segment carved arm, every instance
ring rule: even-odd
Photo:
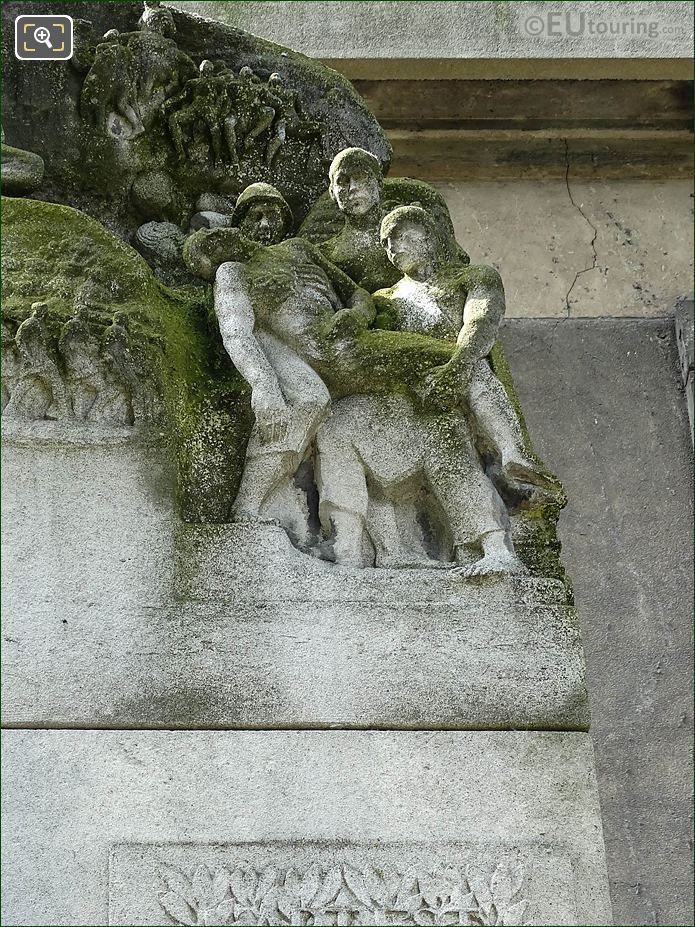
[[[266,441],[277,435],[279,419],[286,410],[286,404],[275,372],[254,335],[255,318],[244,275],[244,264],[228,262],[221,265],[216,274],[214,290],[214,306],[224,346],[234,365],[251,387],[252,391],[251,404],[262,436]]]

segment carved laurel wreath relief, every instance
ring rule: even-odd
[[[521,896],[524,875],[522,866],[515,862],[501,862],[489,878],[471,866],[465,869],[450,867],[432,871],[416,868],[402,874],[393,869],[381,870],[369,866],[361,870],[345,864],[325,868],[316,862],[302,872],[292,868],[267,868],[259,871],[246,865],[211,870],[201,864],[189,875],[168,867],[163,873],[165,887],[159,897],[161,906],[176,924],[191,925],[334,925],[338,927],[395,925],[524,925],[529,902]]]

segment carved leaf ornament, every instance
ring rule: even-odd
[[[245,865],[232,868],[221,867],[211,871],[201,863],[190,876],[175,869],[163,868],[162,875],[166,888],[158,898],[162,907],[174,923],[190,927],[284,925],[303,927],[326,925],[333,927],[374,927],[380,925],[487,925],[511,927],[524,924],[529,902],[520,897],[524,876],[520,863],[504,861],[498,864],[490,878],[474,866],[469,866],[465,874],[455,866],[431,872],[417,867],[401,874],[394,870],[383,871],[371,866],[360,870],[345,863],[325,869],[315,862],[305,871],[269,867],[259,871]]]

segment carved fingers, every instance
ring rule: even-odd
[[[286,438],[288,429],[288,416],[286,408],[285,410],[265,410],[261,413],[256,415],[259,435],[262,443],[267,444],[281,442]]]
[[[446,410],[455,408],[462,402],[468,379],[463,372],[458,369],[450,368],[447,364],[431,369],[426,375],[422,386],[419,391],[420,397],[425,404],[432,407]]]

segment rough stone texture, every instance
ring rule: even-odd
[[[7,925],[92,925],[106,923],[110,849],[117,844],[187,844],[163,849],[171,866],[179,861],[194,867],[205,857],[210,863],[228,844],[271,842],[267,848],[249,847],[250,858],[308,859],[307,841],[321,841],[315,857],[380,860],[400,868],[417,853],[435,867],[452,843],[464,848],[458,852],[485,862],[516,852],[538,879],[540,904],[529,912],[528,924],[569,923],[541,913],[547,884],[542,875],[571,858],[576,880],[576,924],[609,924],[611,920],[591,746],[586,734],[499,732],[460,733],[326,732],[75,732],[5,731],[4,764],[3,923]],[[124,852],[137,853],[135,847],[111,856],[112,924],[162,924],[166,917],[153,913],[151,895],[138,902],[136,921],[115,916],[128,893],[123,878],[149,879],[145,867],[122,871]],[[566,899],[567,875],[555,876]],[[545,855],[545,865],[533,866],[533,859]]]
[[[3,194],[13,196],[17,195],[28,194],[40,187],[43,180],[45,166],[42,158],[32,152],[26,151],[2,144],[2,175],[1,173]]]
[[[659,35],[632,34],[620,35],[590,35],[588,28],[581,36],[534,34],[524,26],[529,17],[545,17],[560,10],[556,2],[482,2],[414,2],[397,6],[385,1],[363,3],[356,0],[327,0],[301,3],[243,0],[233,3],[176,0],[168,5],[223,21],[303,50],[309,56],[330,59],[353,59],[564,58],[689,58],[692,53],[693,9],[688,2],[630,2],[617,5],[609,2],[581,2],[572,4],[572,30],[577,32],[580,13],[594,21],[655,22]]]
[[[498,269],[505,283],[507,317],[660,316],[681,297],[690,294],[692,286],[692,185],[690,181],[625,182],[573,181],[571,170],[566,181],[482,182],[437,185],[450,209],[459,244],[470,253],[472,263],[490,263]]]
[[[694,387],[695,375],[695,359],[693,349],[693,300],[684,300],[676,307],[675,324],[675,333],[678,350],[680,369],[686,396],[691,433],[693,432],[695,417]]]
[[[347,570],[297,552],[280,528],[254,529],[242,526],[182,526],[174,516],[170,472],[160,446],[147,442],[141,431],[94,429],[35,422],[27,435],[5,428],[5,613],[4,670],[8,684],[4,707],[6,725],[37,727],[261,727],[496,728],[587,729],[588,714],[581,648],[574,611],[566,606],[562,583],[525,577],[494,577],[475,583],[441,570]]]
[[[378,123],[343,76],[298,53],[222,24],[174,10],[175,40],[159,37],[166,45],[157,52],[142,43],[129,59],[119,45],[95,44],[107,30],[116,29],[125,34],[136,31],[143,4],[131,0],[114,4],[81,2],[63,4],[62,11],[80,22],[81,38],[76,47],[86,60],[77,55],[69,62],[49,62],[36,69],[33,62],[19,62],[12,51],[15,15],[51,13],[50,2],[3,3],[3,124],[8,144],[40,153],[46,161],[45,194],[54,200],[82,208],[127,239],[143,221],[165,219],[183,224],[190,217],[194,201],[201,195],[220,192],[237,196],[251,181],[266,180],[281,188],[299,221],[322,190],[330,161],[346,144],[368,147],[387,167],[391,149]],[[210,115],[203,119],[207,89],[191,81],[203,59],[215,59],[235,71],[249,65],[266,84],[272,72],[279,74],[286,90],[296,92],[302,117],[295,113],[304,141],[289,130],[272,159],[257,147],[239,119],[238,129],[243,137],[242,153],[216,151],[213,135],[183,141],[192,125],[220,127]],[[154,175],[160,183],[164,170],[174,182],[175,197],[164,196],[165,214],[138,215],[129,193],[134,183]],[[236,115],[261,112],[260,95],[250,104],[235,103]],[[195,110],[176,101],[177,84],[195,96]],[[165,84],[170,85],[167,102],[177,107],[167,120],[154,118],[162,112]],[[133,69],[143,97],[133,95]],[[155,75],[162,85],[155,93]],[[236,94],[242,83],[235,78]],[[156,70],[164,68],[165,81]],[[132,95],[140,117],[129,100]],[[90,69],[89,55],[96,56]],[[258,95],[268,89],[259,85]]]
[[[593,713],[592,726],[616,925],[692,925],[691,772],[692,728],[692,463],[688,424],[671,318],[651,321],[620,320],[511,321],[503,338],[529,427],[545,460],[564,480],[570,502],[559,523],[566,562],[570,564],[582,627]]]

